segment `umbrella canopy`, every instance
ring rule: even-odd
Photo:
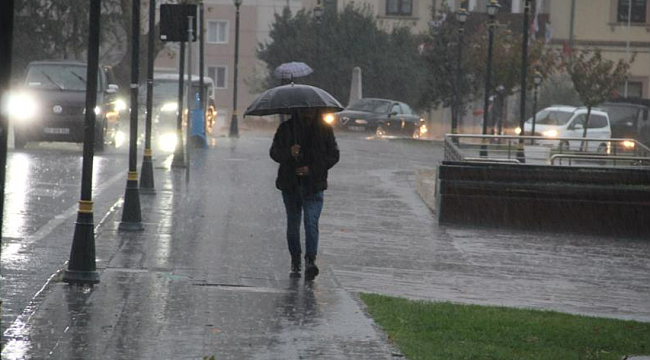
[[[313,69],[306,64],[302,62],[290,62],[288,63],[284,63],[277,67],[274,71],[274,76],[279,79],[291,79],[299,77],[306,76],[313,73]]]
[[[245,111],[244,115],[252,115],[259,116],[277,114],[291,114],[292,110],[308,108],[315,108],[337,112],[343,110],[343,107],[334,97],[324,90],[316,87],[299,84],[290,84],[277,87],[267,90],[258,96]]]

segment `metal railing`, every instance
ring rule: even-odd
[[[574,137],[560,138],[551,138],[539,136],[493,135],[466,134],[446,134],[444,148],[446,161],[466,162],[480,162],[547,165],[578,166],[650,167],[650,149],[634,139],[605,139]]]

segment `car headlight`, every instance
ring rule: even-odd
[[[421,124],[420,127],[420,134],[422,135],[426,134],[428,130],[426,125],[425,124]]]
[[[115,111],[119,112],[123,111],[127,109],[127,105],[125,101],[121,99],[117,99],[115,102]]]
[[[552,130],[549,130],[542,132],[542,135],[546,137],[554,138],[558,136],[558,131],[554,129],[550,129]]]
[[[517,127],[515,130],[516,135],[520,135],[522,131],[520,127]]]
[[[324,120],[327,124],[331,124],[334,123],[335,119],[335,116],[333,114],[329,113],[327,114],[325,114],[323,118]]]
[[[115,146],[116,148],[120,148],[124,144],[126,140],[126,136],[124,132],[120,131],[117,131],[115,135]]]
[[[635,143],[636,142],[627,140],[622,142],[623,146],[624,147],[629,149],[633,149],[635,147]]]
[[[37,112],[37,104],[35,100],[30,96],[26,94],[17,94],[15,95],[10,95],[6,104],[7,112],[11,118],[18,120],[31,120],[36,116]]]
[[[102,108],[100,106],[96,106],[94,109],[95,116],[96,115],[100,115],[102,112]]]
[[[176,148],[178,142],[178,138],[176,133],[172,132],[168,133],[166,133],[159,136],[158,141],[158,146],[162,151],[169,152],[174,152]]]
[[[178,109],[178,103],[176,102],[168,102],[164,104],[163,104],[160,109],[163,112],[176,112]]]

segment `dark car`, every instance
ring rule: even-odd
[[[39,61],[30,63],[26,70],[22,89],[13,94],[9,104],[11,117],[14,125],[14,147],[21,150],[29,141],[71,142],[82,143],[84,138],[86,84],[86,63],[71,61]],[[94,110],[97,115],[95,127],[95,150],[102,151],[106,142],[111,142],[119,123],[119,111],[115,111],[118,86],[108,82],[108,68],[100,68],[98,74],[97,105]]]
[[[337,126],[343,129],[351,131],[374,132],[377,136],[392,135],[400,135],[411,136],[418,138],[426,132],[426,128],[424,120],[411,109],[411,107],[404,103],[392,100],[373,98],[364,98],[356,101],[351,104],[341,112],[337,113]]]
[[[650,147],[650,123],[648,114],[650,109],[650,100],[640,99],[614,99],[597,106],[602,110],[607,112],[611,120],[612,138],[628,138],[637,140]]]

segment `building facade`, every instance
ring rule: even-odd
[[[574,50],[589,49],[601,49],[605,58],[613,60],[629,59],[636,53],[635,59],[631,66],[627,86],[623,85],[619,91],[619,95],[633,97],[649,98],[650,60],[650,0],[572,0],[568,1],[552,0],[550,12],[554,35],[552,44]]]
[[[211,77],[215,84],[215,99],[218,113],[217,120],[217,131],[227,131],[233,109],[236,8],[232,0],[204,0],[205,24],[205,75]],[[301,0],[243,0],[240,9],[238,78],[238,111],[240,122],[245,108],[250,104],[258,93],[259,84],[266,75],[266,67],[257,59],[256,52],[259,44],[269,40],[269,33],[276,14],[280,14],[288,5],[293,14],[302,8]],[[169,44],[159,55],[155,63],[155,72],[179,72],[179,44]],[[198,45],[194,45],[193,73],[197,75],[199,70],[198,53]]]

